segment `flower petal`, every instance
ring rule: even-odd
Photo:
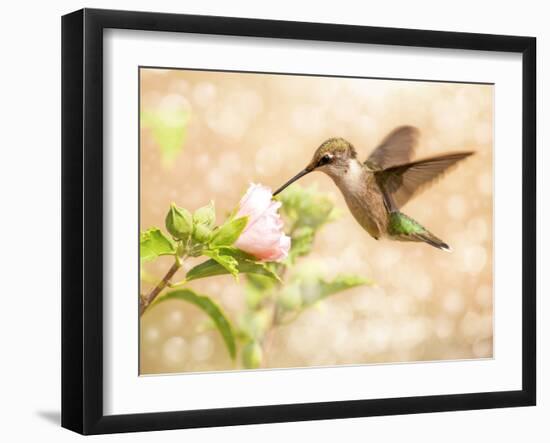
[[[247,191],[240,202],[237,217],[248,216],[248,221],[247,225],[235,243],[236,247],[255,256],[257,259],[267,261],[274,261],[282,259],[286,257],[290,248],[290,237],[286,236],[283,231],[284,224],[278,212],[282,203],[272,200],[272,194],[270,189],[262,185],[252,184]]]

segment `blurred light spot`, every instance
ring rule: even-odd
[[[460,114],[456,108],[450,105],[448,98],[446,97],[439,100],[432,105],[432,111],[433,123],[439,133],[444,133],[457,134],[462,128],[463,122]]]
[[[304,84],[309,90],[308,93],[316,102],[321,104],[328,103],[333,103],[333,101],[340,97],[340,92],[342,88],[342,83],[334,79],[309,78]]]
[[[452,321],[448,317],[444,316],[440,316],[435,319],[434,324],[434,329],[435,333],[439,339],[445,339],[450,338],[454,330],[454,325]]]
[[[187,94],[189,91],[189,84],[186,80],[182,79],[177,79],[171,83],[171,90],[176,91],[183,94]]]
[[[422,272],[418,272],[415,276],[414,283],[410,285],[410,289],[412,294],[416,297],[420,299],[426,299],[430,297],[432,290],[432,281],[430,276],[426,273]]]
[[[462,319],[460,325],[460,329],[463,335],[467,340],[472,341],[480,337],[484,329],[484,319],[477,313],[473,311],[469,311]]]
[[[488,285],[482,285],[476,290],[475,300],[478,305],[483,308],[488,308],[492,307],[493,301],[492,287]]]
[[[150,90],[152,91],[142,93],[141,101],[142,107],[142,109],[146,109],[150,107],[154,107],[158,106],[158,103],[162,100],[163,96],[160,92],[155,90]]]
[[[363,136],[367,137],[371,137],[373,132],[376,130],[377,124],[376,120],[367,114],[362,114],[357,117],[357,128]]]
[[[457,219],[461,219],[465,216],[467,209],[467,205],[465,199],[460,195],[451,195],[447,201],[447,211],[452,218]]]
[[[248,128],[248,119],[243,118],[230,107],[218,106],[216,108],[208,111],[206,116],[208,125],[211,130],[222,136],[225,136],[234,139],[240,139]]]
[[[196,165],[197,169],[205,169],[209,166],[210,162],[210,160],[209,155],[205,153],[200,153],[196,158]]]
[[[486,172],[479,174],[477,181],[477,186],[479,191],[483,194],[488,196],[492,196],[493,188],[493,183],[492,174],[489,172]]]
[[[334,351],[343,356],[349,356],[353,350],[354,342],[353,337],[350,337],[349,330],[345,327],[338,327],[331,333],[330,338],[331,341],[330,346]]]
[[[346,246],[339,256],[340,261],[340,265],[343,266],[342,271],[353,272],[358,272],[364,275],[365,269],[362,264],[363,262],[360,251],[354,246]]]
[[[228,100],[234,104],[233,107],[242,112],[246,113],[250,117],[254,117],[258,115],[263,109],[263,101],[262,96],[253,90],[239,90],[231,95]]]
[[[292,112],[292,123],[294,128],[299,132],[303,134],[317,134],[322,130],[325,120],[324,110],[320,109],[320,107],[312,105],[298,105]]]
[[[492,313],[493,312],[482,315],[481,318],[480,337],[483,338],[488,338],[493,336],[493,317]]]
[[[444,310],[450,314],[457,314],[463,311],[464,307],[464,302],[462,294],[456,290],[451,290],[446,294],[445,294],[442,300],[442,306]]]
[[[193,89],[193,100],[198,106],[203,108],[208,106],[212,104],[216,98],[217,92],[216,87],[213,83],[207,82],[199,82]]]
[[[473,246],[468,246],[456,252],[458,257],[460,257],[460,265],[462,271],[471,274],[478,274],[484,267],[487,261],[487,255],[486,250],[482,247],[478,245],[471,245]]]
[[[172,189],[168,191],[169,196],[171,201],[175,201],[178,200],[179,193],[177,189]]]
[[[352,101],[345,97],[338,99],[333,99],[330,104],[330,114],[326,117],[332,120],[339,125],[348,125],[352,124],[354,127],[356,123],[355,120],[362,106],[362,103],[356,101]]]
[[[162,119],[163,124],[167,126],[176,127],[184,126],[186,124],[188,117],[187,113],[191,110],[191,106],[184,96],[181,94],[168,94],[161,100],[158,106],[158,118]]]
[[[395,314],[399,314],[400,315],[410,313],[413,308],[413,301],[410,296],[400,295],[395,295],[391,297],[391,305]]]
[[[219,158],[218,162],[221,168],[227,173],[237,173],[242,170],[242,157],[237,152],[233,151],[228,151],[221,154]]]
[[[441,149],[441,147],[444,143],[441,141],[439,137],[435,136],[431,136],[429,139],[424,142],[424,146],[426,147],[426,151],[430,153],[436,154],[440,153]]]
[[[220,192],[224,191],[227,185],[227,178],[225,172],[220,168],[214,168],[216,169],[211,169],[208,173],[206,178],[207,182],[211,189],[215,192]]]
[[[384,289],[378,286],[374,286],[355,294],[351,294],[351,303],[355,310],[359,312],[365,312],[372,315],[385,312],[388,308],[388,298]]]
[[[164,318],[163,325],[165,330],[169,332],[174,332],[178,330],[182,327],[184,320],[184,315],[182,311],[178,309],[174,309],[167,313]]]
[[[387,247],[378,252],[376,257],[376,261],[380,267],[385,268],[390,268],[398,263],[401,258],[401,252],[396,248]]]
[[[322,345],[318,340],[319,333],[312,327],[306,323],[306,324],[300,327],[295,327],[294,333],[287,336],[287,345],[288,349],[297,354],[303,358],[308,359],[313,358],[317,353],[317,349]]]
[[[205,281],[205,291],[211,294],[219,294],[222,290],[226,286],[215,279],[209,279],[211,280]]]
[[[279,175],[281,168],[284,158],[281,154],[280,150],[274,146],[264,146],[257,151],[255,157],[255,165],[256,171],[261,175],[272,176]]]
[[[479,339],[486,339],[492,337],[492,315],[481,315],[473,311],[469,311],[463,318],[460,326],[463,336],[467,339],[472,342]]]
[[[243,306],[244,299],[242,295],[242,288],[237,285],[225,285],[219,295],[219,300],[221,305],[225,308],[231,310],[237,310],[242,308]]]
[[[165,362],[170,365],[181,364],[186,357],[187,353],[187,348],[188,346],[186,341],[183,337],[175,336],[166,340],[163,345],[162,352],[163,358]]]
[[[405,318],[399,321],[397,325],[395,325],[392,340],[392,345],[398,349],[404,349],[406,350],[414,347],[420,344],[426,337],[427,333],[426,323],[423,319]]]
[[[384,320],[365,321],[365,331],[363,335],[365,342],[364,347],[366,352],[373,353],[379,353],[387,350],[391,342],[392,332],[391,323]]]
[[[479,122],[476,126],[474,133],[475,140],[476,144],[481,145],[488,144],[492,142],[493,136],[493,131],[492,122]]]
[[[475,342],[472,346],[472,350],[475,356],[479,358],[488,358],[492,357],[493,351],[493,345],[491,339],[487,339],[483,340],[479,340]]]
[[[476,218],[469,221],[467,226],[468,236],[471,241],[478,242],[480,243],[485,241],[488,236],[488,227],[487,223],[485,219],[481,217]]]
[[[262,98],[254,91],[250,90],[240,89],[227,95],[223,101],[216,101],[213,106],[209,106],[206,110],[206,121],[211,130],[221,135],[237,140],[241,139],[245,134],[254,118],[262,111],[263,105]]]
[[[141,349],[140,353],[140,357],[142,361],[145,360],[151,362],[156,362],[160,360],[159,356],[160,354],[159,349],[157,346],[148,344],[150,345],[143,346]],[[144,373],[149,372],[142,369],[142,373]]]
[[[194,360],[199,361],[203,361],[207,360],[211,358],[214,352],[214,345],[212,339],[206,335],[199,335],[193,339],[191,343],[191,354]]]
[[[154,327],[146,327],[145,329],[144,327],[143,337],[145,342],[149,344],[153,344],[153,343],[157,342],[160,337],[160,333],[158,329]]]

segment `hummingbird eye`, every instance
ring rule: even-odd
[[[319,167],[320,166],[330,163],[332,161],[333,157],[331,154],[324,154],[326,155],[322,156],[318,163]]]

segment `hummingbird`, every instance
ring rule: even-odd
[[[294,182],[313,171],[320,171],[328,175],[340,190],[351,213],[359,224],[375,239],[386,238],[399,241],[422,242],[442,250],[451,251],[451,247],[415,220],[400,210],[410,199],[433,183],[458,162],[472,155],[474,151],[451,152],[418,160],[412,159],[419,137],[419,130],[412,126],[400,126],[391,131],[378,145],[364,162],[359,161],[353,144],[342,138],[331,138],[322,143],[316,150],[312,159],[306,167],[275,191],[273,195],[277,195]]]

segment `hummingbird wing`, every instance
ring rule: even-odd
[[[366,166],[373,170],[379,170],[388,168],[392,166],[404,164],[410,162],[418,141],[419,134],[419,130],[412,126],[401,126],[396,128],[386,136],[370,155],[365,162]]]
[[[404,205],[415,195],[432,184],[459,161],[473,154],[473,150],[472,151],[456,152],[428,158],[396,166],[390,167],[381,171],[375,172],[376,181],[382,190],[385,198],[387,207],[391,211],[400,208]]]

